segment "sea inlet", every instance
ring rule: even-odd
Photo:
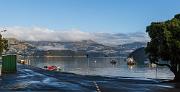
[[[170,92],[168,91],[175,92],[179,92],[180,88],[179,83],[173,83],[163,82],[170,80],[174,77],[172,73],[167,68],[163,67],[152,68],[145,65],[127,66],[123,59],[115,58],[94,58],[90,59],[82,58],[49,58],[41,57],[35,58],[30,57],[31,65],[25,65],[19,64],[17,65],[18,71],[13,74],[1,74],[0,79],[0,91],[34,91],[69,92],[126,92],[124,91],[133,92]],[[50,71],[43,69],[43,65],[54,65],[62,67],[62,71]],[[112,59],[116,59],[117,63],[113,65],[108,61]]]

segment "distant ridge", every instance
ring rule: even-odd
[[[99,43],[92,40],[86,40],[70,42],[51,41],[20,41],[14,38],[8,38],[10,44],[8,53],[15,53],[28,56],[84,56],[88,55],[91,57],[116,57],[118,56],[125,57],[131,52],[138,48],[146,46],[146,43],[139,42],[135,42],[121,45],[115,46],[107,46]]]

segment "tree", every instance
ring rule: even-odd
[[[174,76],[174,81],[176,81],[180,82],[180,14],[176,14],[171,20],[169,20],[162,22],[152,22],[150,26],[147,26],[146,31],[149,35],[150,39],[150,42],[147,43],[147,47],[145,48],[146,54],[147,52],[148,57],[151,62],[161,66],[165,66],[169,67],[172,72],[174,73],[175,77]]]
[[[5,39],[5,37],[4,39],[0,33],[0,56],[1,56],[3,51],[6,50],[8,50],[8,40]]]

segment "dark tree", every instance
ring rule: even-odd
[[[176,81],[180,82],[180,14],[176,14],[171,20],[169,20],[162,22],[152,22],[150,26],[147,26],[146,31],[149,35],[150,39],[150,42],[147,43],[146,52],[148,55],[149,59],[151,62],[161,66],[165,66],[169,67],[172,72],[173,72],[175,76],[174,81]]]
[[[4,39],[0,33],[0,56],[1,56],[3,51],[8,49],[8,40],[5,39],[5,37]]]

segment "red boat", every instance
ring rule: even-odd
[[[44,66],[45,69],[52,71],[56,71],[57,69],[57,67],[55,66]]]

